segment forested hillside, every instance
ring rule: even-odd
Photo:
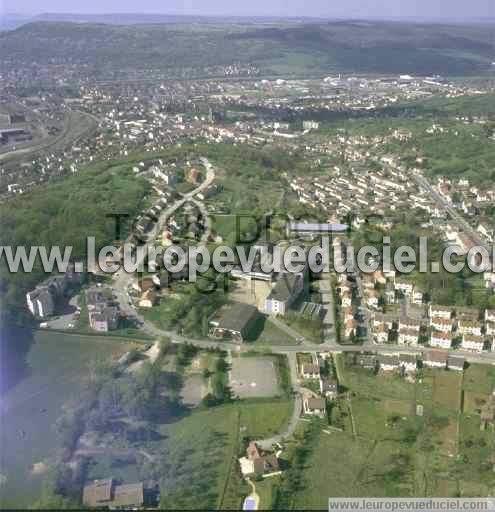
[[[146,69],[177,71],[194,68],[199,75],[208,67],[243,63],[257,66],[262,74],[352,72],[463,75],[485,74],[491,71],[493,56],[490,25],[443,25],[388,22],[342,22],[297,24],[286,23],[263,25],[234,23],[230,21],[225,23],[170,24],[110,25],[99,23],[38,22],[25,25],[16,30],[0,34],[4,68],[33,64],[43,65],[56,64],[87,66],[87,70],[101,78],[111,75],[112,70],[127,69],[141,70]]]

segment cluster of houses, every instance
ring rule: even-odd
[[[334,371],[331,362],[330,355],[325,353],[317,354],[312,353],[310,354],[298,354],[298,372],[301,380],[314,381],[318,382],[319,390],[319,394],[313,393],[303,393],[303,413],[307,415],[323,418],[326,413],[326,400],[336,400],[338,393],[338,382],[334,375]]]
[[[377,270],[371,274],[365,274],[361,277],[362,281],[366,305],[371,309],[376,311],[381,310],[382,306],[397,304],[399,297],[403,296],[407,298],[410,303],[417,305],[421,305],[427,301],[427,295],[410,279],[403,277],[397,275],[396,270]]]
[[[486,310],[482,312],[474,308],[452,307],[429,305],[428,310],[428,319],[420,320],[404,317],[398,318],[391,315],[386,315],[379,313],[374,314],[372,322],[373,338],[376,343],[382,344],[394,340],[403,345],[416,346],[420,343],[428,343],[431,347],[445,349],[459,348],[467,351],[480,353],[486,350],[495,350],[495,310]]]
[[[262,451],[256,443],[251,441],[246,449],[246,455],[238,460],[243,476],[248,477],[252,476],[259,477],[263,477],[279,473],[280,469],[278,459],[276,454],[266,452]]]
[[[447,349],[452,348],[454,340],[457,338],[461,340],[460,347],[464,350],[475,352],[481,352],[486,349],[493,349],[495,341],[495,310],[485,310],[481,321],[480,319],[480,311],[476,309],[443,307],[431,305],[429,308],[429,320],[431,329],[430,342],[430,346]]]
[[[166,271],[159,274],[157,273],[141,277],[135,280],[132,285],[132,289],[139,294],[138,305],[141,308],[151,308],[159,303],[161,291],[169,286],[169,275]]]
[[[416,185],[409,179],[394,157],[386,157],[380,163],[384,166],[382,170],[372,172],[366,167],[354,164],[348,173],[336,165],[332,172],[332,176],[318,177],[298,177],[290,178],[289,183],[290,189],[296,193],[301,203],[330,214],[343,217],[350,213],[355,216],[354,225],[359,228],[365,221],[364,212],[383,212],[388,209],[405,208],[411,208],[411,194],[417,194]],[[368,159],[372,155],[366,154],[364,159]],[[357,152],[361,155],[358,149],[352,149]],[[343,151],[350,151],[347,147]],[[358,159],[358,154],[353,156]]]
[[[495,228],[489,211],[495,199],[495,188],[484,185],[483,187],[477,186],[473,184],[466,178],[453,178],[441,176],[443,177],[438,177],[434,185],[436,190],[442,198],[469,218],[476,218],[477,224],[476,231],[488,242],[493,242],[495,237]]]
[[[97,288],[91,288],[86,291],[86,304],[88,312],[89,325],[94,330],[100,332],[108,332],[117,329],[118,327],[120,316],[120,311],[117,303],[111,301],[101,289]]]
[[[431,350],[423,354],[419,352],[418,354],[407,353],[398,353],[394,352],[378,354],[358,354],[356,357],[356,364],[366,369],[372,370],[377,372],[381,370],[385,372],[398,371],[403,375],[414,374],[419,367],[446,369],[458,371],[463,371],[465,367],[465,358],[459,355],[437,350]]]
[[[346,272],[338,273],[337,291],[339,295],[340,307],[340,314],[342,321],[342,327],[339,333],[346,339],[350,339],[357,334],[357,323],[356,319],[357,310],[356,295],[357,283],[355,278]],[[338,237],[333,240],[334,261],[336,265],[342,264],[343,257],[342,242]]]

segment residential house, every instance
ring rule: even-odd
[[[370,369],[374,370],[378,368],[378,362],[376,356],[372,355],[359,354],[357,357],[356,363],[360,366],[366,369]]]
[[[412,297],[412,302],[415,304],[419,305],[423,304],[424,299],[424,295],[423,292],[416,289],[417,290],[414,290]]]
[[[133,288],[142,293],[154,288],[155,287],[155,283],[152,275],[148,276],[146,276],[140,279],[136,282],[133,284]]]
[[[320,368],[318,363],[312,356],[312,362],[303,362],[300,367],[300,371],[301,375],[304,379],[320,379]]]
[[[455,324],[454,320],[441,317],[430,317],[430,326],[437,330],[446,333],[451,333],[454,329]]]
[[[326,411],[326,406],[325,399],[320,397],[312,397],[306,396],[303,401],[303,408],[304,414],[321,417],[322,419],[325,415]]]
[[[245,476],[253,475],[260,476],[276,473],[280,470],[278,459],[275,454],[261,452],[255,442],[250,442],[246,450],[246,456],[239,459],[242,474]]]
[[[379,293],[375,290],[370,290],[367,294],[367,300],[366,298],[367,305],[371,308],[378,309],[379,305],[379,297],[380,297]]]
[[[385,285],[387,281],[381,270],[377,270],[372,274],[374,282],[380,284]]]
[[[347,307],[342,309],[342,316],[344,320],[344,322],[347,322],[349,320],[354,320],[354,315],[355,317],[354,311],[352,307]]]
[[[336,399],[338,394],[338,385],[335,379],[328,378],[320,378],[320,394],[330,400]]]
[[[489,336],[495,336],[495,322],[488,322],[485,324],[486,330],[486,334]]]
[[[430,338],[430,346],[437,348],[450,349],[452,345],[452,341],[453,337],[451,333],[447,332],[432,331]]]
[[[407,318],[402,317],[399,321],[399,331],[402,329],[415,331],[415,332],[419,333],[420,331],[421,326],[421,322],[418,321],[413,319]]]
[[[477,229],[478,233],[480,233],[484,238],[490,242],[494,242],[494,237],[495,235],[493,226],[490,225],[485,222],[481,222],[478,226]]]
[[[401,328],[399,328],[398,339],[398,343],[401,344],[410,345],[414,346],[418,345],[419,339],[419,330],[411,329],[404,327]]]
[[[195,168],[190,168],[186,173],[186,180],[190,183],[194,185],[198,185],[203,181],[203,177],[201,173]]]
[[[457,321],[463,320],[473,322],[478,322],[480,317],[480,312],[478,309],[474,308],[460,307],[456,307],[456,317]]]
[[[381,324],[385,324],[390,332],[394,327],[395,318],[394,317],[389,315],[385,315],[381,313],[376,312],[373,316],[373,327],[375,328],[379,326]]]
[[[451,319],[453,314],[453,309],[449,307],[430,305],[429,310],[429,316],[432,318],[438,318]]]
[[[396,303],[397,301],[396,293],[395,289],[391,283],[388,283],[385,289],[385,302],[390,305]]]
[[[106,509],[114,510],[119,509],[136,510],[145,506],[145,495],[143,483],[125,484],[118,485],[113,479],[106,479],[102,480],[95,480],[85,485],[83,489],[83,496],[82,501],[84,506],[91,508]]]
[[[147,289],[141,296],[139,302],[139,307],[144,308],[151,308],[157,304],[159,299],[157,293],[153,290],[155,289]]]
[[[117,307],[104,305],[105,306],[99,306],[96,310],[88,311],[88,315],[90,327],[94,330],[100,332],[108,332],[117,329],[118,325],[119,315],[119,311]]]
[[[478,322],[467,321],[463,320],[459,320],[458,325],[458,330],[461,334],[465,335],[465,334],[477,336],[481,336],[482,332],[482,325]]]
[[[481,353],[484,347],[484,338],[481,336],[470,334],[463,334],[461,346],[461,349]]]
[[[380,323],[377,327],[373,329],[373,335],[375,342],[380,344],[387,343],[389,339],[389,329],[385,323]]]
[[[352,298],[350,294],[348,293],[344,293],[341,298],[342,307],[346,308],[352,306]]]
[[[356,321],[354,320],[349,320],[345,323],[344,328],[344,337],[348,339],[349,338],[350,338],[356,334]]]
[[[86,303],[88,314],[89,323],[91,328],[99,332],[108,332],[117,328],[119,319],[119,308],[110,301],[106,299],[102,292],[99,290],[93,288],[86,291]]]
[[[405,295],[412,295],[412,294],[414,290],[414,283],[410,281],[397,278],[396,277],[394,285],[395,289],[396,290],[401,292]]]

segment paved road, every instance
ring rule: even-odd
[[[371,322],[371,316],[369,311],[366,305],[366,301],[364,293],[364,290],[359,272],[359,270],[352,274],[355,278],[358,291],[358,297],[360,302],[360,306],[358,308],[364,320],[360,324],[362,329],[364,329],[364,335],[363,337],[366,345],[373,345]]]
[[[302,395],[297,372],[297,361],[295,352],[288,354],[288,360],[290,371],[293,390],[295,395],[294,400],[294,407],[292,416],[286,429],[282,432],[272,437],[265,439],[255,441],[262,449],[270,450],[275,443],[279,443],[293,436],[294,433],[301,416],[302,408]]]
[[[482,239],[471,225],[454,209],[452,205],[445,200],[422,175],[412,173],[413,177],[419,187],[426,191],[437,204],[440,207],[446,211],[461,230],[464,230],[472,239],[474,243],[486,249],[491,255],[491,249],[487,243]]]
[[[330,273],[326,273],[322,274],[321,278],[318,282],[319,289],[322,296],[322,303],[325,309],[325,315],[322,322],[323,330],[323,335],[325,344],[337,347],[335,329],[335,309],[334,296],[332,288],[331,275]]]

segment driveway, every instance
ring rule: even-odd
[[[258,440],[255,442],[263,449],[270,450],[275,443],[279,443],[293,436],[300,418],[302,410],[302,394],[298,379],[296,353],[287,354],[290,371],[293,390],[295,394],[293,411],[292,416],[285,430],[277,435],[266,439]]]

